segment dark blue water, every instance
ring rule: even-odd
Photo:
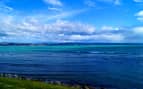
[[[55,80],[74,81],[83,84],[90,84],[96,86],[100,86],[111,87],[119,89],[143,89],[143,45],[135,44],[112,44],[108,45],[104,44],[97,45],[93,44],[87,45],[75,45],[71,44],[73,45],[60,45],[38,46],[0,46],[0,73],[13,73],[29,75],[40,78]]]

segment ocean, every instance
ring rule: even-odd
[[[86,84],[96,86],[100,86],[118,89],[143,89],[143,44],[56,44],[58,45],[25,46],[0,46],[0,73],[10,73],[19,74],[35,78],[38,78],[52,80],[57,80],[61,81],[74,82],[82,84]]]

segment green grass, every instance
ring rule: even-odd
[[[78,88],[72,87],[60,85],[48,84],[40,82],[34,81],[25,80],[21,80],[9,78],[1,78],[0,76],[0,89],[80,89]]]

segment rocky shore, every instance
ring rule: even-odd
[[[45,82],[45,83],[58,85],[69,86],[74,88],[75,86],[75,88],[86,89],[112,89],[110,88],[97,87],[84,84],[76,83],[72,83],[66,82],[55,80],[51,80],[36,78],[28,77],[16,74],[2,73],[1,72],[0,77],[9,78],[13,78],[21,80],[27,80],[36,81]]]

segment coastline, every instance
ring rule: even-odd
[[[22,81],[28,81],[35,82],[33,81],[47,84],[55,85],[59,85],[62,86],[67,87],[67,86],[72,88],[75,89],[114,89],[112,88],[108,88],[100,87],[90,86],[92,85],[81,84],[77,82],[73,81],[72,82],[68,82],[56,80],[50,80],[44,79],[46,80],[43,79],[28,77],[16,74],[8,73],[0,73],[0,78],[1,78],[16,79]]]

